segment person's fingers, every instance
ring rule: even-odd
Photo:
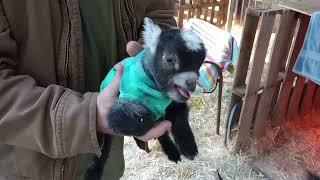
[[[123,65],[121,63],[117,63],[119,64],[116,64],[114,68],[115,68],[116,72],[114,77],[112,81],[110,83],[103,91],[104,91],[108,92],[108,96],[118,96],[120,86],[120,82],[123,72]]]
[[[136,56],[138,54],[144,49],[143,46],[139,43],[135,41],[131,41],[127,43],[126,49],[129,56]]]
[[[139,139],[143,141],[147,141],[158,137],[162,135],[166,132],[170,130],[172,125],[173,124],[169,121],[165,120],[166,121],[163,121],[158,124],[146,133],[145,135],[137,137]]]

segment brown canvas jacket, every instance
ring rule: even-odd
[[[47,180],[74,179],[79,155],[87,153],[101,154],[101,149],[99,145],[96,130],[96,103],[97,93],[84,92],[84,63],[82,51],[82,35],[78,0],[0,0],[0,180],[23,179],[42,179]],[[175,25],[174,17],[173,0],[115,0],[114,6],[115,10],[119,54],[119,59],[126,56],[125,46],[128,41],[138,39],[142,21],[144,16],[148,16],[164,26]]]

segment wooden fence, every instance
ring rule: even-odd
[[[242,103],[242,107],[239,119],[238,127],[234,149],[237,152],[247,145],[250,136],[259,137],[265,135],[266,127],[269,122],[277,123],[300,116],[304,115],[311,111],[313,107],[320,107],[320,87],[304,78],[292,72],[292,69],[295,63],[303,43],[309,20],[307,16],[302,16],[290,10],[260,10],[248,9],[244,22],[244,28],[240,48],[240,55],[235,75],[230,106],[230,110],[236,103]],[[266,61],[268,65],[265,69]],[[269,57],[267,54],[269,48]]]
[[[178,26],[181,28],[183,25],[183,19],[187,20],[191,18],[196,18],[204,20],[210,22],[210,23],[215,25],[220,28],[224,28],[225,25],[227,20],[228,6],[228,0],[180,0],[175,3],[177,3],[178,17]]]

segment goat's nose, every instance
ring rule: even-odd
[[[196,81],[194,80],[189,79],[187,80],[186,81],[186,85],[188,86],[189,90],[189,91],[193,92],[195,90],[196,86]]]

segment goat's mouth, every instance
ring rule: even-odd
[[[176,85],[175,86],[180,95],[185,98],[188,99],[190,98],[190,92],[184,88],[180,86]]]

